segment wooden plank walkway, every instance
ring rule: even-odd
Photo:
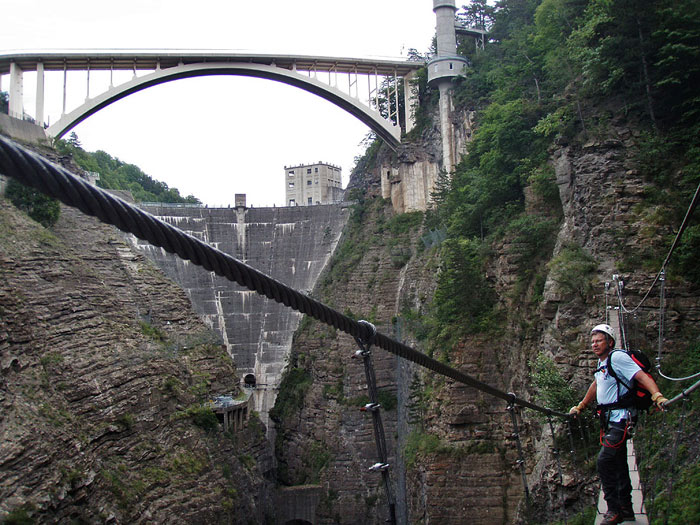
[[[648,520],[644,506],[638,469],[637,468],[636,459],[632,438],[628,442],[628,464],[632,488],[632,494],[633,506],[636,516],[636,521],[627,521],[623,523],[630,524],[649,525]],[[607,510],[607,505],[603,497],[603,493],[601,488],[598,504],[595,525],[600,525],[604,515]]]

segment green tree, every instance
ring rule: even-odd
[[[8,114],[9,110],[9,96],[7,92],[1,91],[0,92],[0,113]]]

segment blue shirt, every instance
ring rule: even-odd
[[[598,366],[595,375],[597,404],[604,404],[614,403],[629,390],[624,384],[632,385],[634,375],[641,369],[629,356],[625,351],[614,351],[603,361],[598,360]],[[618,422],[624,419],[630,419],[637,414],[634,408],[611,409],[609,421],[614,422]],[[619,382],[612,376],[608,372],[608,360],[612,359],[612,363],[615,373],[620,380]]]

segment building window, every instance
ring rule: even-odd
[[[311,168],[307,168],[307,174],[311,174]]]
[[[312,205],[313,204],[313,200],[312,197],[308,197],[308,205]]]
[[[289,202],[289,206],[295,206],[296,204],[295,199],[290,199]]]
[[[288,175],[294,175],[295,171],[294,173],[294,170],[290,170],[288,173],[290,174]]]
[[[294,188],[295,185],[294,182],[289,182],[289,188]]]
[[[307,186],[311,186],[312,185],[312,181],[311,180],[307,180]]]
[[[318,173],[318,167],[315,168],[315,173]]]

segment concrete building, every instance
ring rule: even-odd
[[[341,168],[330,164],[320,162],[314,164],[291,166],[285,166],[285,174],[284,178],[285,188],[285,206],[302,206],[337,203],[343,201],[344,191],[342,187]]]

